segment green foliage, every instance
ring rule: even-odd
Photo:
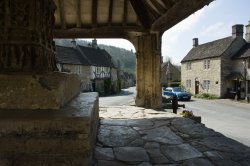
[[[199,98],[206,99],[212,100],[210,99],[218,99],[218,97],[216,95],[208,93],[200,93],[202,94],[198,94],[193,97]]]
[[[112,46],[102,45],[97,45],[102,49],[104,49],[111,55],[114,65],[119,69],[134,75],[135,73],[135,54],[131,51],[125,49]]]

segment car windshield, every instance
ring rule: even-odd
[[[179,87],[174,87],[173,90],[175,92],[185,92]]]

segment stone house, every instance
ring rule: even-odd
[[[120,88],[126,88],[130,87],[135,86],[135,78],[133,74],[120,70],[118,75],[119,75],[120,84]]]
[[[177,66],[175,66],[169,61],[167,62],[162,63],[161,68],[161,85],[164,86],[170,86],[175,85],[176,87],[179,81],[180,83],[181,77],[181,73],[180,69],[177,68]]]
[[[193,38],[193,47],[188,53],[181,61],[181,81],[185,88],[190,92],[194,94],[204,93],[204,92],[212,94],[222,98],[235,97],[237,93],[242,99],[250,95],[249,71],[250,64],[249,45],[249,25],[246,26],[247,31],[246,36],[246,41],[243,37],[243,25],[233,25],[232,28],[232,36],[220,39],[210,42],[199,45],[198,42],[198,38]]]
[[[70,47],[60,46],[56,46],[56,52],[57,66],[60,71],[64,72],[68,72],[78,74],[81,80],[81,91],[96,91],[102,94],[107,94],[111,92],[115,92],[118,91],[118,85],[117,70],[113,63],[112,64],[112,59],[110,55],[104,50],[97,47],[97,43],[96,38],[89,47],[77,45],[75,40],[72,41],[72,46]]]

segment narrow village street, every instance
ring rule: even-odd
[[[186,108],[193,111],[194,115],[202,117],[202,123],[206,125],[206,127],[211,128],[221,133],[226,136],[244,144],[250,147],[250,120],[249,122],[250,116],[250,104],[234,102],[226,99],[214,100],[209,100],[193,99],[189,102],[178,102],[181,104],[185,104]],[[127,89],[123,89],[121,93],[114,96],[104,97],[99,97],[100,107],[111,106],[124,106],[122,105],[128,106],[132,104],[134,99],[135,91],[135,86]],[[173,110],[166,110],[171,112]],[[180,113],[181,109],[178,110]]]

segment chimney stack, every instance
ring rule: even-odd
[[[198,38],[193,38],[193,48],[197,47],[199,45],[198,40]]]
[[[97,48],[97,41],[95,37],[92,41],[92,48],[98,49]]]
[[[250,22],[249,20],[248,25],[246,25],[246,30],[245,39],[249,44],[250,42]]]
[[[239,24],[235,24],[237,25],[232,26],[232,37],[234,38],[238,37],[242,37],[243,39],[243,25]]]
[[[76,40],[74,39],[72,39],[71,44],[72,44],[72,48],[76,48]]]

